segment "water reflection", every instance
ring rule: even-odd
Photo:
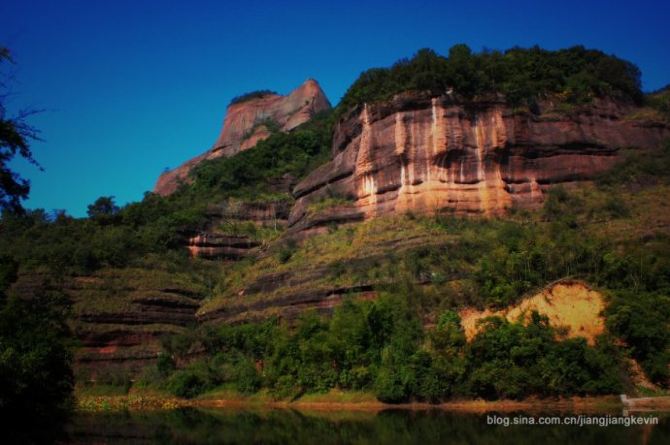
[[[360,412],[302,412],[290,410],[211,410],[182,409],[173,411],[98,413],[94,414],[80,413],[73,418],[67,429],[70,443],[122,444],[127,443],[167,444],[216,443],[245,444],[423,444],[543,444],[670,444],[670,419],[662,416],[657,426],[611,426],[607,427],[587,426],[504,426],[487,424],[487,415],[446,412],[438,410],[422,411],[391,410],[378,413]],[[523,413],[507,413],[500,415],[514,417]]]

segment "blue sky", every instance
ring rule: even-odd
[[[41,132],[43,141],[32,144],[35,157],[46,168],[43,173],[19,160],[11,165],[33,183],[27,208],[64,209],[76,216],[84,216],[87,205],[101,195],[114,195],[120,204],[141,199],[145,191],[151,190],[160,172],[208,149],[218,134],[229,99],[244,92],[264,88],[286,93],[309,77],[317,79],[334,105],[362,70],[375,66],[386,66],[427,46],[445,55],[452,44],[465,43],[475,49],[539,45],[552,50],[581,43],[635,62],[642,69],[644,90],[655,90],[670,82],[670,1],[605,2],[479,1],[304,1],[147,1],[3,0],[0,4],[0,43],[12,49],[17,63],[13,68],[12,96],[6,101],[10,109],[33,108],[43,110],[28,121]]]

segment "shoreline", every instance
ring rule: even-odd
[[[122,410],[140,410],[191,408],[216,409],[288,409],[321,412],[354,411],[376,413],[387,410],[402,410],[419,411],[438,410],[476,414],[482,414],[492,412],[509,412],[522,411],[532,413],[547,412],[596,413],[657,411],[658,412],[670,412],[670,397],[664,396],[646,399],[650,402],[634,407],[627,407],[617,395],[544,399],[532,398],[521,400],[502,400],[490,401],[479,399],[457,400],[435,404],[420,402],[414,402],[398,404],[389,404],[374,400],[355,401],[329,400],[326,393],[321,399],[317,396],[314,400],[301,400],[291,401],[249,397],[185,399],[148,394],[129,394],[112,396],[92,396],[84,395],[76,397],[76,410],[81,411],[89,411],[96,412]]]
[[[261,403],[244,401],[215,399],[194,401],[193,406],[207,408],[225,408],[266,407],[274,409],[291,409],[321,411],[359,411],[378,412],[386,410],[400,410],[419,411],[438,410],[473,413],[548,410],[552,411],[585,410],[605,410],[622,409],[623,405],[615,400],[606,399],[572,401],[568,400],[549,401],[544,400],[522,401],[508,400],[488,401],[479,399],[446,402],[437,404],[418,402],[391,404],[380,402],[322,402],[298,401],[292,402],[278,401]]]

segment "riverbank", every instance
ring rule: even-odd
[[[436,404],[415,402],[400,404],[389,404],[378,401],[371,393],[334,391],[322,394],[308,394],[296,400],[278,400],[267,393],[260,393],[249,396],[230,391],[216,391],[195,399],[180,399],[157,391],[140,391],[122,395],[93,395],[82,393],[76,395],[78,410],[90,411],[173,409],[183,407],[206,408],[219,408],[290,409],[316,411],[362,411],[375,412],[398,409],[407,410],[440,410],[473,413],[525,411],[523,412],[544,412],[599,413],[639,410],[670,411],[670,397],[646,398],[644,403],[633,406],[625,406],[618,395],[589,397],[551,398],[546,399],[532,398],[521,400],[502,400],[490,401],[478,399],[472,400],[457,400]]]
[[[483,400],[470,400],[454,401],[437,404],[416,402],[397,404],[388,404],[377,401],[373,402],[333,402],[303,401],[299,400],[291,402],[281,401],[267,402],[264,406],[275,408],[294,409],[316,411],[336,411],[340,410],[357,411],[368,411],[375,412],[392,409],[413,410],[426,410],[439,409],[449,411],[458,411],[472,413],[525,411],[525,412],[544,411],[599,412],[619,410],[624,406],[613,397],[604,397],[587,399],[583,398],[552,400],[524,400],[520,401],[510,400],[487,401]],[[217,408],[258,406],[258,403],[251,403],[241,400],[195,400],[192,405],[200,407]]]

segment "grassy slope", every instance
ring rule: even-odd
[[[448,242],[450,235],[439,232],[424,221],[401,217],[391,217],[372,220],[354,226],[338,228],[326,234],[316,236],[295,247],[287,261],[281,262],[282,246],[274,246],[269,255],[256,261],[245,262],[231,266],[221,285],[221,290],[203,304],[199,313],[203,314],[232,304],[236,304],[243,300],[248,303],[263,299],[267,301],[296,291],[323,288],[346,287],[369,282],[381,283],[388,278],[389,271],[383,270],[391,251],[398,253],[420,246],[441,244]],[[239,293],[247,286],[264,275],[285,273],[297,276],[321,269],[325,270],[316,279],[303,284],[304,289],[293,286],[283,286],[269,294],[259,293],[240,298]],[[352,265],[356,265],[357,270],[350,270]]]

